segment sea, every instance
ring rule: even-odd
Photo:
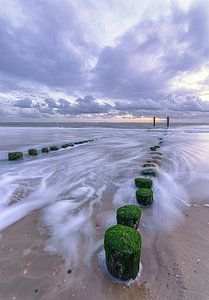
[[[46,244],[47,251],[61,255],[73,264],[89,264],[93,256],[103,250],[104,231],[116,223],[116,209],[125,204],[137,204],[135,194],[136,190],[134,179],[140,176],[145,162],[154,156],[149,147],[156,145],[161,141],[160,154],[160,164],[156,168],[157,176],[153,178],[153,185],[154,199],[152,208],[142,210],[144,215],[142,226],[146,228],[146,232],[169,232],[184,221],[184,210],[191,206],[204,206],[208,210],[209,202],[209,125],[204,124],[173,124],[168,128],[163,124],[158,124],[154,129],[151,124],[123,123],[43,123],[5,123],[0,125],[0,227],[1,231],[35,211],[39,212],[41,226],[46,230],[48,237]],[[66,143],[71,143],[93,138],[91,142],[47,153],[41,153],[40,148],[55,145],[60,146]],[[21,151],[25,154],[22,160],[14,161],[8,161],[8,152]],[[29,148],[35,148],[39,150],[39,155],[32,157],[27,154]],[[81,246],[86,250],[79,255]]]

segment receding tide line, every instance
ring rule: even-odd
[[[74,147],[75,145],[79,145],[89,143],[94,141],[94,139],[89,139],[91,140],[85,140],[71,143],[67,143],[60,145],[53,145],[48,147],[44,147],[40,149],[32,148],[28,150],[28,155],[31,156],[37,156],[41,150],[42,153],[48,153],[51,151],[57,151],[60,149],[65,149],[69,147]],[[17,151],[15,152],[9,152],[8,155],[8,160],[11,161],[23,159],[23,152]]]

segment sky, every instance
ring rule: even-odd
[[[167,115],[176,120],[188,120],[209,121],[209,0],[157,0],[149,0],[145,1],[133,0],[0,0],[0,120],[5,121],[21,120],[74,121],[144,121],[153,116],[163,118]]]

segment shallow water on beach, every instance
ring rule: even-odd
[[[138,176],[146,159],[152,156],[149,147],[159,143],[159,138],[163,138],[163,143],[160,149],[161,155],[161,163],[157,171],[157,177],[153,179],[154,185],[154,202],[153,207],[145,210],[140,230],[153,234],[157,232],[167,232],[183,221],[183,212],[188,206],[205,204],[209,203],[209,162],[208,158],[209,146],[209,127],[205,126],[199,127],[184,126],[170,129],[162,128],[153,129],[85,127],[81,128],[52,128],[2,127],[0,134],[1,161],[0,172],[0,230],[4,229],[37,209],[41,209],[41,224],[47,231],[49,238],[46,243],[46,249],[51,252],[61,254],[72,267],[81,266],[89,267],[102,250],[104,233],[105,229],[116,223],[115,212],[118,207],[124,204],[136,204],[134,178]],[[7,151],[26,151],[29,147],[39,148],[53,144],[60,144],[77,141],[86,139],[95,139],[93,142],[61,150],[47,154],[41,154],[34,158],[25,156],[23,161],[7,162]]]

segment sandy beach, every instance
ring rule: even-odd
[[[44,250],[45,246],[46,234],[38,222],[38,212],[31,214],[2,232],[1,237],[0,255],[1,259],[0,284],[0,300],[14,299],[18,300],[43,299],[58,299],[62,300],[69,299],[85,299],[89,300],[100,299],[174,299],[198,299],[207,300],[209,297],[209,282],[208,275],[209,271],[208,256],[209,239],[208,234],[209,212],[209,208],[195,206],[184,212],[185,222],[168,234],[158,234],[151,236],[146,236],[146,232],[142,230],[143,242],[142,260],[143,268],[140,280],[129,287],[112,281],[101,269],[98,264],[98,257],[94,258],[92,263],[88,268],[84,268],[80,265],[73,269],[59,256],[49,254]],[[77,276],[81,276],[79,282]]]

